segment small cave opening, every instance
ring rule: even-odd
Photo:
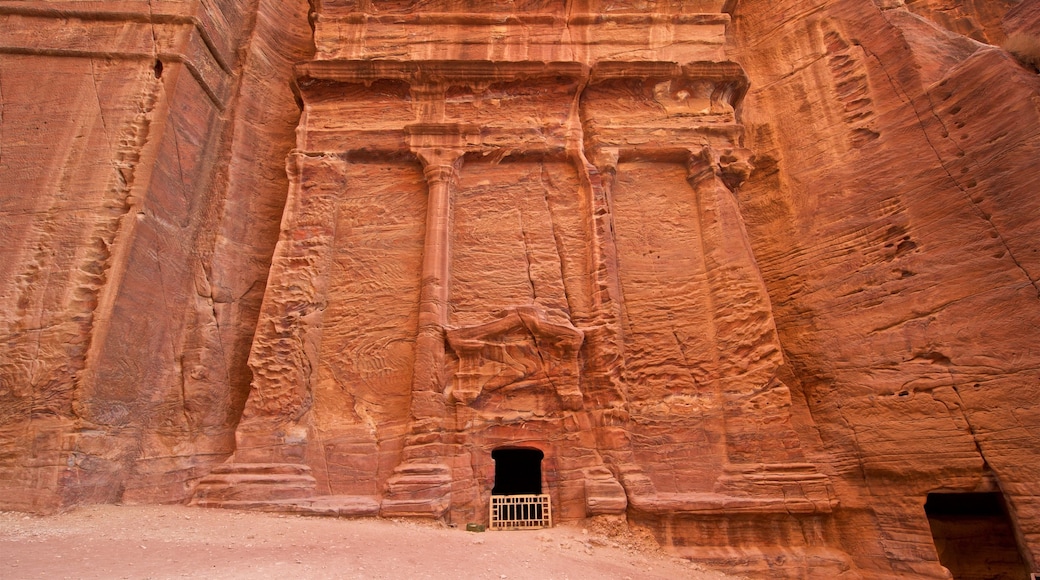
[[[492,458],[495,463],[495,480],[491,495],[521,495],[530,494],[537,495],[542,493],[541,462],[544,457],[543,452],[537,449],[525,448],[500,448],[492,450]]]
[[[944,566],[951,571],[954,580],[1008,580],[1029,578],[1028,570],[1017,544],[1013,524],[1008,513],[1003,495],[999,492],[973,492],[969,493],[932,493],[927,496],[925,510],[940,562]]]

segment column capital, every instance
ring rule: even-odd
[[[688,175],[687,179],[695,188],[708,178],[717,178],[731,191],[735,192],[749,177],[753,169],[751,152],[747,149],[737,148],[719,151],[707,146],[700,149],[689,149],[690,155],[687,164]]]
[[[690,149],[687,164],[687,180],[695,189],[704,182],[716,179],[718,175],[718,157],[716,152],[710,147],[705,147],[698,149]]]
[[[592,152],[591,162],[598,170],[602,174],[616,175],[619,158],[619,148],[597,147]]]
[[[457,179],[463,162],[464,150],[452,148],[417,148],[413,151],[422,163],[426,180],[429,184],[452,183]]]
[[[735,149],[723,151],[719,157],[718,165],[721,179],[730,190],[735,192],[750,176],[754,168],[752,163],[753,157],[751,151],[741,148],[735,148]]]

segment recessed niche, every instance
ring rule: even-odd
[[[928,495],[925,508],[934,541],[941,564],[950,570],[954,580],[1011,580],[1029,578],[1029,573],[1017,545],[1013,525],[1006,508],[1003,496],[1000,492],[979,493],[933,493]]]

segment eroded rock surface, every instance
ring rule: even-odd
[[[41,2],[0,2],[0,183],[0,228],[8,241],[0,267],[3,349],[0,355],[0,483],[6,507],[46,511],[87,501],[177,501],[191,492],[191,483],[234,450],[233,434],[251,379],[245,363],[287,188],[284,165],[299,114],[290,86],[291,66],[313,51],[305,2]]]
[[[302,513],[436,517],[458,524],[487,521],[497,448],[540,450],[540,485],[558,521],[622,513],[686,557],[765,577],[944,577],[924,506],[929,492],[1002,492],[1027,565],[1040,558],[1038,467],[1040,227],[1040,79],[999,46],[1010,34],[1036,34],[1038,2],[793,0],[424,2],[180,2],[72,4],[0,1],[0,230],[10,242],[0,269],[3,347],[0,371],[0,483],[6,507],[42,512],[86,502],[168,501]]]
[[[934,576],[932,537],[922,512],[925,494],[938,490],[982,490],[998,485],[1006,496],[1026,551],[1036,558],[1037,488],[1028,482],[1037,476],[1036,421],[1027,418],[1040,402],[1033,342],[1040,324],[1036,227],[1038,221],[1037,168],[1027,160],[1037,154],[1038,76],[998,48],[956,36],[898,7],[884,9],[858,2],[819,2],[815,18],[790,18],[797,3],[743,2],[733,14],[752,88],[744,107],[749,147],[758,153],[755,172],[739,192],[743,216],[770,295],[784,352],[796,379],[793,383],[832,459],[825,462],[850,525],[871,527],[879,541],[861,548],[861,566]]]

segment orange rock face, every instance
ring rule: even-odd
[[[944,547],[978,545],[964,529],[998,529],[1009,571],[1033,568],[1040,554],[1039,480],[1040,332],[1040,197],[1040,84],[1036,72],[989,43],[1033,28],[1036,2],[685,1],[295,2],[159,2],[152,13],[111,1],[72,10],[59,1],[0,3],[2,228],[10,242],[0,273],[5,345],[0,366],[0,483],[6,508],[46,511],[88,501],[189,501],[197,505],[349,515],[417,516],[487,524],[496,478],[518,477],[510,488],[548,496],[555,521],[625,515],[684,556],[765,577],[874,578],[984,575],[991,564],[949,559]],[[542,459],[506,466],[512,456]]]
[[[6,507],[47,511],[82,502],[115,501],[176,501],[191,493],[192,483],[234,449],[233,431],[246,398],[250,376],[246,363],[288,184],[283,165],[299,114],[289,82],[292,64],[313,54],[306,2],[265,2],[264,6],[241,2],[0,2],[0,183],[0,230],[11,240],[0,263],[3,344],[0,360],[0,486]]]

